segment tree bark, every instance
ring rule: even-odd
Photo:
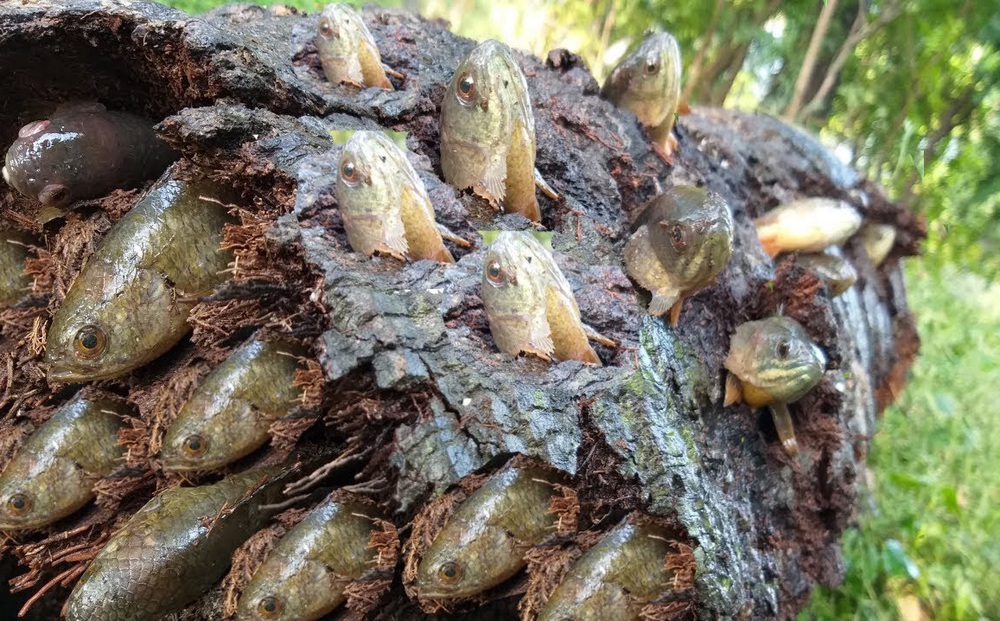
[[[529,227],[520,216],[499,214],[470,192],[457,192],[440,181],[438,118],[446,83],[474,43],[403,11],[368,9],[364,14],[387,64],[404,75],[393,91],[332,86],[323,79],[312,42],[318,19],[285,9],[232,5],[195,18],[145,1],[119,5],[97,0],[55,1],[0,7],[0,66],[9,80],[0,117],[0,140],[9,143],[42,97],[51,102],[89,99],[156,118],[160,134],[182,154],[181,170],[214,176],[241,191],[247,206],[226,239],[237,254],[232,281],[196,306],[192,339],[147,368],[101,386],[132,398],[140,412],[126,434],[130,463],[90,510],[0,549],[28,567],[16,583],[29,594],[77,562],[59,552],[95,547],[156,491],[178,482],[163,475],[150,452],[151,437],[169,421],[191,382],[257,328],[288,329],[313,345],[323,421],[289,446],[276,442],[237,467],[279,460],[295,447],[338,447],[349,465],[334,480],[376,501],[404,534],[443,491],[479,472],[490,472],[514,452],[540,460],[564,472],[579,503],[579,529],[603,532],[621,515],[642,511],[675,521],[698,561],[691,588],[675,594],[684,605],[672,618],[793,619],[815,586],[841,580],[840,538],[856,510],[860,478],[877,414],[899,393],[919,343],[906,301],[899,258],[916,253],[924,231],[914,216],[827,152],[815,139],[768,116],[712,109],[698,109],[678,123],[680,149],[671,168],[657,156],[634,116],[597,97],[598,86],[579,59],[567,52],[550,52],[547,62],[516,52],[528,80],[538,137],[537,167],[562,197],[542,198],[544,227],[553,231],[557,259],[573,287],[585,321],[619,345],[596,347],[605,365],[555,364],[500,354],[494,348],[479,295],[484,251],[476,230]],[[330,131],[383,128],[409,132],[406,141],[442,223],[476,243],[451,265],[363,258],[349,249],[333,193],[339,152]],[[677,183],[702,184],[726,198],[736,223],[735,254],[715,284],[689,299],[676,329],[644,312],[645,295],[625,277],[620,260],[630,221],[660,189]],[[45,384],[41,358],[44,327],[63,290],[102,232],[134,202],[137,193],[115,192],[47,228],[32,298],[0,315],[0,382],[13,397],[0,403],[0,464],[6,461],[23,436],[67,391]],[[736,325],[781,312],[800,321],[826,353],[829,365],[819,386],[791,408],[799,436],[799,458],[784,454],[767,413],[722,405],[723,361]],[[779,203],[801,196],[828,196],[850,201],[868,220],[894,224],[899,232],[891,257],[876,269],[854,241],[843,248],[861,275],[855,287],[831,301],[815,276],[785,257],[773,262],[760,247],[750,220]],[[467,618],[516,619],[517,601],[547,576],[535,565],[508,585],[466,605]],[[366,609],[337,613],[336,618],[434,619],[412,605],[398,584]],[[220,620],[227,591],[219,587],[180,615],[186,621]],[[68,590],[58,585],[30,610],[28,619],[54,619]],[[3,216],[29,226],[32,206],[9,191],[0,196]],[[235,568],[226,584],[243,581]]]
[[[807,51],[797,77],[791,98],[788,105],[781,116],[785,119],[794,120],[797,116],[800,109],[819,54],[820,48],[828,30],[831,19],[836,9],[837,0],[824,0],[818,19],[813,31]]]

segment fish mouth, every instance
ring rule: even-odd
[[[82,372],[66,367],[50,366],[46,374],[46,378],[49,383],[56,383],[75,384],[113,378],[122,375],[114,371],[99,373]]]

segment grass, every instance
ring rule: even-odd
[[[994,391],[1000,384],[1000,287],[950,266],[938,267],[923,259],[912,261],[907,270],[909,302],[917,317],[923,345],[909,384],[897,405],[888,410],[880,423],[868,463],[873,473],[872,501],[859,518],[859,529],[848,532],[843,543],[847,572],[843,586],[819,591],[799,618],[855,620],[922,619],[975,621],[1000,618],[1000,424]]]
[[[843,541],[846,575],[842,587],[819,590],[799,620],[882,620],[1000,621],[1000,416],[992,390],[1000,385],[1000,286],[921,258],[908,265],[909,300],[918,320],[923,346],[910,383],[898,404],[888,410],[879,425],[869,460],[873,480],[870,502],[861,510],[857,529],[849,531]],[[193,14],[222,4],[221,0],[162,0],[167,4]],[[314,13],[327,3],[321,0],[284,0],[286,4]],[[403,1],[383,1],[379,4],[401,5]]]

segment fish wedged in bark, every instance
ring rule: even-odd
[[[838,296],[847,290],[857,281],[858,275],[853,265],[843,256],[826,253],[816,253],[800,254],[797,259],[797,263],[814,271],[825,284],[830,297]]]
[[[60,106],[50,118],[30,123],[20,128],[17,140],[7,149],[3,178],[22,195],[35,199],[44,206],[58,208],[78,200],[101,197],[118,188],[130,188],[161,175],[177,156],[168,146],[155,136],[152,121],[133,114],[106,110],[103,105],[95,103],[77,103]]]
[[[545,359],[574,360],[600,365],[601,361],[589,343],[588,334],[582,323],[580,311],[569,283],[557,265],[550,251],[528,233],[504,231],[498,234],[488,249],[484,261],[482,281],[482,298],[493,337],[499,351],[510,354],[528,353]]]
[[[680,48],[675,38],[667,32],[650,33],[634,51],[627,55],[610,73],[602,88],[601,96],[618,106],[631,111],[648,130],[653,141],[669,157],[677,148],[677,142],[672,133],[680,100],[682,67]]]
[[[651,523],[636,523],[625,521],[613,529],[577,560],[554,590],[539,613],[536,621],[601,621],[613,619],[617,621],[639,621],[643,606],[667,596],[673,588],[674,573],[666,567],[666,556],[672,552],[670,533]]]
[[[377,551],[370,544],[371,535],[379,526],[379,517],[372,507],[358,502],[343,502],[329,498],[314,509],[284,535],[272,549],[244,589],[239,600],[237,616],[241,621],[316,621],[346,601],[345,588],[375,566]]]
[[[769,255],[774,256],[782,252],[820,252],[829,246],[841,244],[858,231],[862,223],[862,217],[856,209],[844,201],[829,198],[814,197],[796,200],[776,207],[754,221],[761,244]]]
[[[793,456],[798,450],[793,425],[787,405],[800,399],[819,383],[825,371],[826,357],[822,350],[813,342],[803,327],[791,318],[776,316],[762,320],[747,322],[738,326],[731,340],[730,349],[724,364],[729,373],[726,384],[725,405],[743,401],[753,408],[770,406],[776,430],[785,450]]]
[[[301,390],[293,384],[298,364],[298,356],[304,353],[301,347],[276,337],[265,340],[253,337],[234,351],[206,377],[184,405],[166,432],[161,453],[164,471],[192,471],[217,469],[245,456],[265,444],[270,437],[268,430],[272,422],[286,416],[301,400]]]
[[[650,314],[659,316],[671,311],[671,321],[676,325],[683,299],[711,283],[730,261],[733,247],[733,223],[728,204],[718,194],[693,186],[676,186],[649,202],[634,224],[634,230],[624,247],[624,260],[627,274],[653,295],[648,310]]]
[[[877,267],[887,258],[892,249],[895,242],[896,234],[896,230],[894,226],[887,224],[873,223],[869,223],[862,227],[858,234],[866,253],[874,266]]]
[[[509,466],[488,479],[483,485],[462,502],[435,538],[420,560],[415,581],[416,590],[421,600],[447,600],[473,597],[504,582],[522,570],[526,564],[524,557],[527,550],[555,533],[558,517],[550,510],[558,481],[551,474],[538,468],[522,466]]]
[[[81,382],[119,377],[154,360],[178,342],[190,330],[187,319],[196,297],[208,294],[223,281],[232,254],[221,249],[223,226],[234,221],[216,200],[229,194],[221,187],[205,181],[183,181],[171,179],[168,173],[109,231],[72,284],[48,331],[45,355],[49,382]]]
[[[0,476],[0,530],[24,530],[44,527],[79,510],[95,497],[93,486],[100,478],[111,473],[119,465],[125,448],[118,444],[118,433],[123,423],[123,417],[133,415],[133,409],[121,399],[96,392],[89,394],[79,394],[62,406],[24,442]]]
[[[338,165],[337,197],[349,242],[355,251],[370,255],[379,252],[389,254],[398,258],[428,259],[449,263],[455,261],[445,246],[437,223],[433,206],[423,183],[402,150],[381,131],[355,131],[346,142]]]
[[[333,84],[347,83],[359,88],[376,87],[393,90],[382,64],[380,53],[374,38],[358,12],[352,7],[345,4],[334,3],[326,6],[321,13],[315,43],[326,78]]]
[[[535,169],[536,138],[533,112],[524,75],[507,45],[489,39],[473,49],[459,65],[446,90],[441,109],[441,163],[445,181],[459,189],[472,188],[474,192],[507,211],[519,213],[535,222],[541,221],[540,209],[535,192],[536,183],[549,196],[555,198],[556,194],[544,181]]]
[[[75,587],[66,604],[66,621],[156,621],[165,615],[182,609],[209,590],[227,572],[234,551],[264,525],[276,511],[270,506],[280,501],[289,476],[279,467],[243,472],[211,485],[171,488],[150,500],[115,534],[91,562]]]
[[[33,279],[24,272],[26,261],[30,256],[29,246],[34,245],[35,241],[30,235],[11,229],[0,229],[0,309],[15,304],[30,292]]]

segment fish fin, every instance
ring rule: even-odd
[[[546,360],[551,360],[555,352],[555,346],[549,322],[543,314],[538,322],[533,320],[529,334],[527,346],[522,348],[524,352],[536,355]]]
[[[676,327],[678,325],[684,299],[683,297],[680,297],[671,308],[669,313],[670,323],[671,327]]]
[[[50,205],[44,205],[39,211],[37,215],[37,219],[40,224],[45,224],[53,220],[61,218],[65,216],[67,212],[66,210],[62,210]]]
[[[692,110],[689,103],[683,101],[678,104],[677,113],[681,115],[687,115],[691,114]]]
[[[771,405],[772,417],[778,437],[783,447],[787,454],[793,457],[797,455],[798,451],[797,441],[795,435],[794,427],[789,410],[786,404],[782,403],[775,403]]]
[[[554,200],[559,199],[559,195],[547,182],[535,167],[533,170],[534,183],[545,195]]]
[[[653,296],[648,308],[649,315],[661,316],[669,312],[677,301],[679,296],[675,289],[667,289],[669,290],[654,291]]]
[[[384,72],[388,75],[396,78],[402,80],[406,79],[405,75],[393,69],[384,63],[380,63]]]
[[[535,158],[534,141],[532,133],[519,118],[513,126],[505,162],[507,171],[505,209],[509,211],[520,213],[534,222],[540,222],[540,208],[536,197],[535,174],[534,164]]]
[[[662,161],[668,165],[673,166],[675,162],[673,154],[676,150],[677,146],[676,138],[675,140],[672,135],[668,135],[668,139],[661,143],[656,140],[651,141],[651,145],[654,152]],[[672,141],[672,146],[667,145]]]
[[[589,340],[592,340],[609,347],[616,348],[619,344],[612,339],[603,336],[592,327],[585,323],[581,323],[582,326]]]
[[[506,196],[506,189],[507,171],[503,159],[490,164],[480,183],[474,189],[476,193],[486,198],[496,204],[502,204]]]
[[[364,41],[359,47],[358,52],[362,75],[366,86],[381,88],[385,90],[394,90],[384,71],[380,58],[377,52],[374,42]]]
[[[572,293],[568,291],[557,282],[551,282],[547,288],[546,319],[551,331],[555,356],[561,360],[576,360],[591,364],[601,365],[600,359],[589,344],[586,332],[582,324],[578,307]]]
[[[742,386],[740,381],[733,373],[727,373],[725,383],[725,393],[723,405],[726,407],[742,402]]]
[[[773,233],[764,233],[763,235],[758,227],[758,236],[761,244],[764,250],[769,256],[774,257],[780,253],[782,249],[779,236]]]
[[[467,240],[459,236],[440,223],[436,223],[436,227],[443,238],[448,240],[463,248],[469,248],[472,244]]]
[[[414,259],[431,259],[446,263],[453,263],[454,259],[443,243],[442,239],[434,218],[434,211],[427,194],[416,189],[423,186],[412,186],[403,184],[401,188],[400,197],[400,216],[406,239],[409,243],[409,251]]]

